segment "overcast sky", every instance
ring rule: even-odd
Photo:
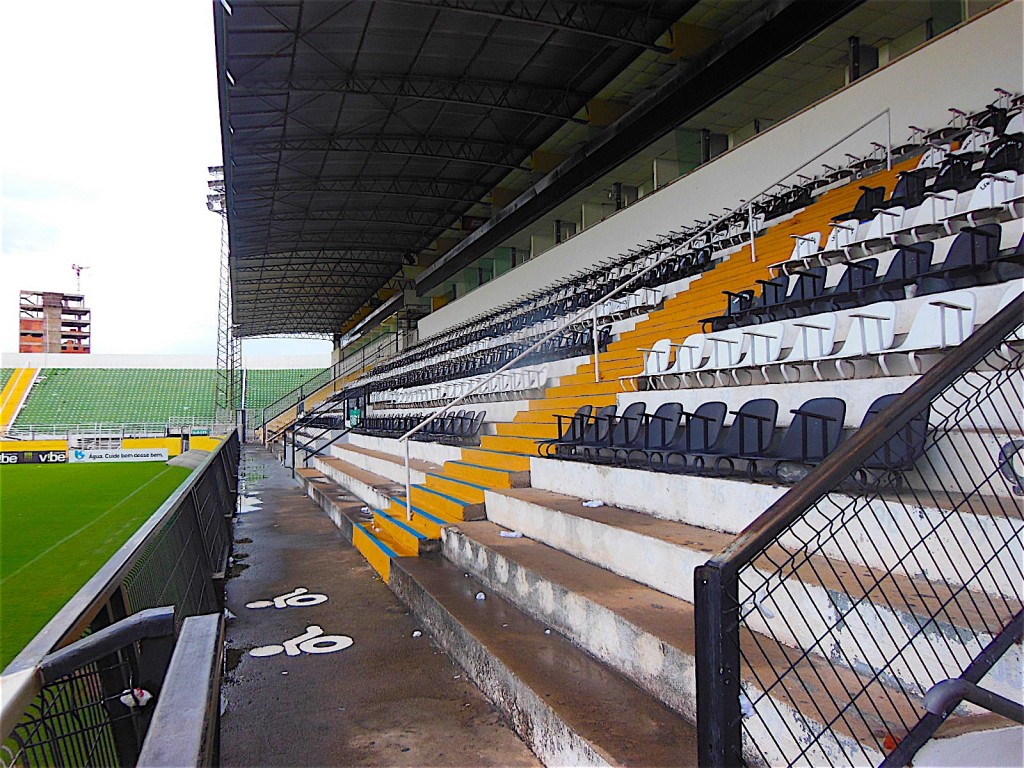
[[[73,264],[84,265],[81,288],[93,313],[93,353],[215,354],[220,223],[206,208],[207,167],[221,162],[212,14],[210,0],[137,1],[117,0],[47,0],[47,2],[0,2],[0,69],[3,118],[0,122],[0,161],[2,165],[2,254],[0,264],[0,352],[17,352],[18,293],[20,289],[75,291]],[[327,364],[330,342],[303,340],[245,341],[246,355],[323,353]]]

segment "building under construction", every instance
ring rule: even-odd
[[[22,290],[20,294],[19,319],[19,353],[63,353],[88,354],[91,349],[91,310],[86,308],[83,294],[71,294],[58,292]]]

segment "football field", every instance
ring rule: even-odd
[[[135,463],[67,464],[51,465],[37,464],[0,467],[0,668],[4,668],[39,631],[189,475],[188,468],[169,467],[163,462]]]

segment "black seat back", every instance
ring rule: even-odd
[[[763,456],[768,449],[774,436],[778,410],[778,404],[774,399],[760,398],[746,402],[735,413],[735,417],[727,433],[720,450],[715,452],[728,456]]]
[[[808,400],[793,412],[794,418],[783,437],[775,457],[781,460],[794,461],[806,463],[819,463],[836,448],[841,438],[846,409],[846,402],[840,398],[825,397]]]
[[[644,419],[644,425],[642,430],[643,446],[651,450],[660,450],[671,444],[677,432],[683,429],[681,421],[684,412],[682,404],[677,402],[671,402],[660,405],[653,415]]]
[[[614,428],[610,436],[610,445],[617,447],[623,447],[635,444],[643,422],[642,416],[646,410],[646,402],[633,402],[616,418]]]
[[[930,408],[927,407],[909,422],[881,448],[866,461],[863,466],[869,469],[893,471],[905,471],[912,469],[917,460],[924,454]],[[879,397],[869,407],[861,424],[862,428],[881,415],[890,404],[899,397],[899,393]]]
[[[713,450],[722,438],[723,427],[727,411],[726,403],[719,401],[712,401],[701,404],[692,414],[688,414],[685,425],[685,440],[679,450],[687,452],[704,452]]]

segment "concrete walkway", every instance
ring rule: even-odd
[[[234,561],[226,588],[226,607],[237,617],[227,623],[227,667],[222,689],[221,764],[225,766],[535,766],[540,764],[455,664],[423,634],[415,619],[323,513],[301,490],[272,454],[261,447],[243,446],[241,511],[234,529]]]

